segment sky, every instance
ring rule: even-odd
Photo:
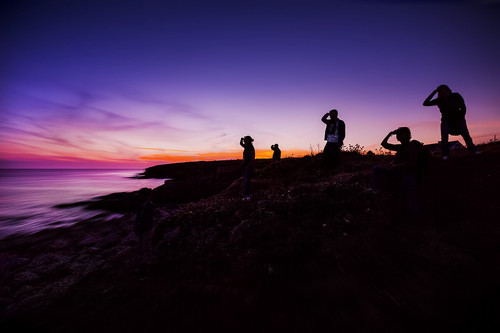
[[[500,135],[500,0],[429,1],[384,1],[254,0],[227,1],[87,0],[83,1],[5,0],[0,7],[0,168],[143,168],[158,164],[202,160],[239,159],[243,156],[238,140],[245,135],[253,136],[258,158],[271,158],[270,145],[278,143],[284,157],[300,157],[323,149],[324,125],[320,118],[331,109],[337,109],[346,126],[345,146],[358,144],[369,150],[376,150],[387,133],[400,126],[410,126],[413,138],[426,143],[439,141],[440,114],[437,107],[423,107],[422,102],[441,83],[464,96],[467,107],[467,124],[475,144],[486,142]]]

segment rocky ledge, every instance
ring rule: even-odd
[[[106,221],[95,218],[70,227],[44,231],[33,235],[11,237],[0,242],[0,327],[2,331],[81,332],[132,332],[153,330],[174,331],[423,331],[487,331],[499,328],[500,294],[498,202],[500,145],[493,143],[482,147],[482,155],[458,153],[448,161],[434,159],[427,181],[421,193],[422,217],[412,223],[399,208],[397,197],[367,191],[373,165],[389,163],[391,156],[368,156],[343,152],[341,165],[336,170],[323,170],[319,156],[285,159],[278,163],[258,161],[252,199],[244,202],[240,197],[241,183],[239,161],[228,161],[158,166],[145,171],[144,176],[173,178],[153,191],[156,225],[153,236],[154,260],[146,266],[139,258],[136,237],[132,225],[138,200],[137,193],[113,194],[92,202],[90,207],[122,212],[124,217]]]

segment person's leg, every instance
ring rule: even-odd
[[[251,181],[253,170],[249,167],[247,166],[244,171],[243,184],[244,190],[243,188],[243,193],[245,196],[249,196],[251,193]]]
[[[325,167],[330,167],[332,163],[332,159],[333,147],[331,142],[327,142],[323,150],[323,163]]]
[[[458,126],[460,134],[463,138],[466,144],[467,148],[470,152],[476,152],[477,150],[476,146],[474,144],[470,135],[466,124],[466,120],[465,119],[460,121]]]
[[[449,152],[448,138],[449,134],[449,123],[446,121],[442,121],[441,124],[441,149],[443,157],[444,158],[448,156]]]
[[[245,169],[243,179],[243,195],[248,195],[250,191],[250,179],[249,179],[247,171]]]
[[[333,167],[337,166],[339,162],[339,157],[340,147],[341,147],[339,143],[331,143],[332,148],[331,151],[331,160],[330,165]]]

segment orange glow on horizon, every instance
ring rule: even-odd
[[[158,154],[142,156],[138,159],[143,160],[174,163],[200,161],[229,160],[242,159],[242,150],[237,152],[216,152],[202,153],[191,155]],[[282,151],[282,157],[301,157],[310,154],[310,151],[296,149],[294,150],[286,150]],[[273,152],[270,150],[262,150],[256,149],[256,159],[271,159]]]

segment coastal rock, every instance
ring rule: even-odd
[[[10,257],[6,256],[0,257],[0,278],[5,279],[6,279],[11,275],[13,271],[17,270],[18,268],[26,266],[30,261],[30,259],[23,257],[18,257],[14,255],[14,256]]]
[[[36,256],[30,263],[29,266],[31,267],[35,267],[52,266],[67,262],[69,259],[69,257],[63,255],[59,255],[54,253],[47,253],[49,254],[44,254]]]
[[[16,282],[28,282],[36,280],[40,278],[41,277],[37,274],[32,272],[26,271],[15,274],[13,281],[14,280]]]
[[[229,237],[230,242],[237,243],[250,234],[256,229],[256,225],[250,220],[242,220],[237,226],[233,227],[230,233],[230,239]]]
[[[0,289],[0,298],[2,298],[10,295],[11,291],[11,288],[7,286],[1,286]]]
[[[96,327],[105,331],[270,331],[386,331],[419,332],[429,328],[441,331],[486,330],[496,323],[496,291],[500,277],[497,268],[498,252],[492,251],[498,244],[497,208],[492,198],[499,188],[500,144],[489,152],[476,156],[458,156],[455,163],[435,162],[430,188],[425,194],[425,218],[414,224],[397,210],[398,201],[376,196],[363,188],[369,181],[373,164],[387,164],[393,157],[343,154],[344,163],[334,170],[323,170],[320,157],[285,160],[277,164],[263,163],[256,169],[256,185],[251,200],[241,200],[240,172],[219,191],[222,181],[211,188],[209,180],[217,179],[211,172],[225,176],[236,163],[227,163],[228,170],[192,167],[173,182],[154,190],[157,209],[152,240],[154,260],[142,261],[137,235],[133,232],[133,211],[116,220],[76,224],[71,227],[7,241],[1,245],[1,274],[0,305],[9,315],[0,314],[0,324],[23,323],[55,332],[71,331],[94,332]],[[174,188],[178,188],[186,202],[169,203]],[[122,196],[127,204],[133,194]],[[196,191],[197,183],[206,188]]]
[[[110,232],[105,235],[100,237],[101,238],[97,241],[95,246],[98,248],[105,249],[110,248],[116,245],[120,242],[120,239],[118,235],[114,233]]]
[[[51,244],[50,248],[53,250],[62,250],[70,246],[71,244],[72,243],[68,240],[64,239],[57,239]]]
[[[170,231],[166,232],[161,241],[163,243],[170,243],[176,240],[180,235],[180,226],[177,226],[176,228]]]

